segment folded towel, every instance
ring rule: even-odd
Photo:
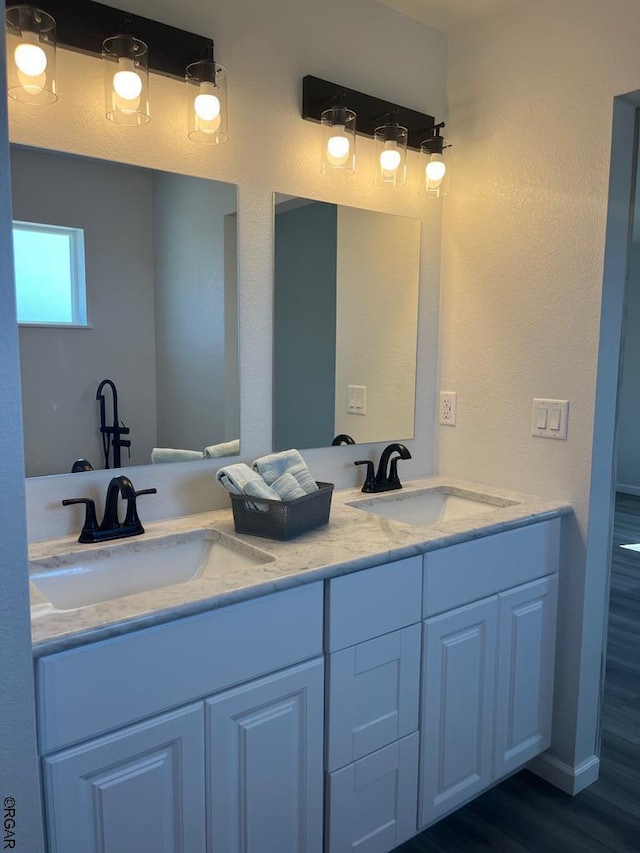
[[[240,450],[240,442],[238,438],[230,441],[212,445],[204,448],[203,454],[205,458],[216,458],[226,456],[239,454]]]
[[[226,489],[230,492],[237,495],[248,495],[252,497],[264,498],[274,500],[281,500],[278,493],[267,485],[261,476],[244,463],[236,463],[219,469],[216,474],[216,480]],[[252,508],[262,511],[268,511],[268,504],[251,503]]]
[[[318,487],[300,453],[295,448],[279,453],[269,454],[254,461],[252,468],[259,473],[267,484],[271,485],[285,473],[291,474],[298,482],[306,494],[318,491]]]
[[[167,448],[153,448],[151,456],[151,460],[152,464],[172,462],[203,460],[203,453],[199,451],[181,449]]]
[[[277,492],[281,499],[284,501],[292,500],[298,498],[303,497],[307,494],[294,476],[289,473],[284,473],[276,480],[270,486],[273,490]]]

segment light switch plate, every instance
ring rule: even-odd
[[[366,396],[367,386],[353,385],[348,384],[347,387],[347,413],[365,416],[366,414]]]
[[[539,398],[534,398],[532,406],[531,431],[532,436],[563,440],[567,440],[568,428],[568,415],[569,401]]]

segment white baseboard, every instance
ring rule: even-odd
[[[618,492],[635,496],[640,496],[640,486],[636,486],[629,484],[616,484],[616,492]]]
[[[599,757],[594,754],[576,766],[571,766],[549,754],[545,753],[535,759],[527,765],[528,769],[548,782],[568,794],[575,795],[597,781],[599,773]]]

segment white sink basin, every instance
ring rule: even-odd
[[[54,557],[31,561],[30,579],[47,600],[58,610],[68,610],[203,578],[222,570],[226,574],[232,571],[269,562],[274,558],[264,552],[226,536],[218,531],[202,529],[162,538],[130,540],[125,542],[96,546],[96,550],[89,549]]]
[[[464,495],[458,490],[454,491],[445,487],[411,491],[401,490],[380,496],[354,501],[346,504],[356,509],[412,525],[423,525],[462,519],[489,512],[498,508],[515,505],[515,502],[485,494]]]

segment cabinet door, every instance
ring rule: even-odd
[[[493,597],[426,620],[423,641],[423,716],[421,762],[421,802],[420,825],[425,826],[477,794],[491,782],[498,597]]]
[[[328,801],[326,847],[327,853],[387,853],[416,833],[419,736],[417,732],[329,775],[328,780]]]
[[[205,701],[206,710],[209,835],[208,850],[212,853],[319,853],[322,847],[323,770],[323,661],[318,659],[252,682]]]
[[[557,599],[557,574],[499,595],[499,651],[494,762],[494,778],[501,778],[550,746],[553,694],[553,685]]]
[[[329,688],[328,770],[333,771],[417,730],[418,718],[421,638],[421,625],[417,624],[332,654],[329,660],[328,684]]]
[[[205,814],[204,723],[203,704],[199,703],[122,730],[44,759],[44,770],[50,853],[139,853],[146,850],[155,853],[205,853]]]

